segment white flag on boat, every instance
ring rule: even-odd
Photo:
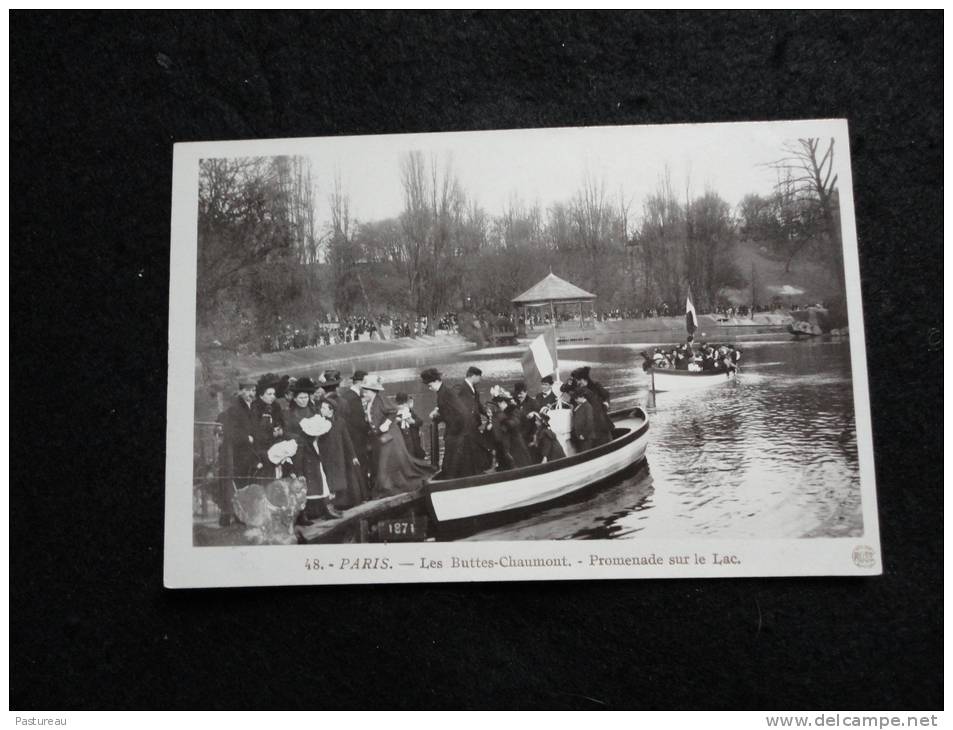
[[[521,362],[525,381],[531,391],[538,390],[541,378],[552,375],[554,380],[558,382],[558,365],[555,334],[552,330],[547,330],[532,341]]]
[[[689,335],[693,335],[698,327],[697,315],[695,309],[692,299],[690,286],[687,293],[686,308],[686,328]]]

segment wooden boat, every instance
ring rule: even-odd
[[[626,469],[644,458],[648,436],[649,420],[644,410],[636,408],[610,413],[614,425],[612,441],[596,448],[543,464],[537,464],[517,469],[446,480],[438,473],[425,484],[424,491],[432,518],[440,523],[520,511],[546,504],[580,491]]]
[[[652,367],[649,372],[651,377],[651,390],[656,393],[664,392],[694,390],[727,383],[735,377],[735,371],[694,371],[659,368]]]
[[[798,338],[822,336],[823,331],[819,325],[805,320],[791,322],[788,326],[788,332]]]

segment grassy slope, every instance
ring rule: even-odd
[[[785,260],[772,257],[767,251],[761,251],[761,244],[754,242],[738,243],[736,254],[736,262],[742,274],[749,282],[748,289],[730,290],[740,303],[750,303],[750,281],[752,265],[754,263],[757,288],[757,298],[759,303],[769,303],[777,292],[769,287],[781,287],[787,285],[804,290],[804,294],[787,298],[786,302],[792,304],[809,304],[833,299],[839,295],[843,297],[843,292],[839,292],[836,277],[826,266],[809,260],[802,254],[795,258],[788,273],[785,272]]]

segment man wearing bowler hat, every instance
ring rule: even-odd
[[[434,368],[429,368],[420,373],[421,380],[437,395],[437,405],[429,415],[435,426],[442,421],[445,425],[443,458],[441,468],[444,478],[450,479],[476,474],[482,471],[480,463],[474,458],[474,453],[479,446],[473,442],[469,429],[472,416],[455,392],[443,382],[442,374]]]
[[[343,398],[339,390],[339,386],[341,382],[341,373],[337,370],[325,370],[319,379],[320,386],[324,393],[324,399],[330,401],[335,410],[336,417],[342,420],[346,420],[346,416],[348,409],[348,404]]]

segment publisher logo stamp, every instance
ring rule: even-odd
[[[853,549],[852,555],[853,561],[857,567],[864,568],[869,568],[875,566],[875,557],[874,550],[870,547],[866,545],[859,545]]]

